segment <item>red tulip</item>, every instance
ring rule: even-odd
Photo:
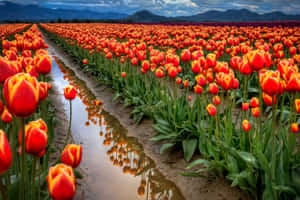
[[[10,167],[12,162],[12,155],[8,140],[3,130],[0,130],[0,175],[1,175],[7,171]]]
[[[3,113],[2,111],[1,119],[4,123],[8,123],[12,122],[12,116],[9,112],[5,106]]]
[[[197,94],[201,94],[203,92],[203,88],[199,85],[195,85],[194,88],[194,92]]]
[[[259,99],[255,97],[252,97],[250,101],[250,105],[253,109],[254,108],[259,106]]]
[[[25,152],[29,154],[31,154],[35,156],[40,157],[44,155],[48,140],[48,131],[47,126],[43,120],[41,119],[40,119],[36,121],[32,121],[27,125],[25,127]],[[22,144],[21,131],[19,134],[19,143],[20,145]]]
[[[219,89],[216,83],[210,83],[209,86],[209,90],[210,94],[215,95],[218,93]]]
[[[260,111],[259,107],[253,107],[255,108],[251,108],[251,112],[253,117],[259,117],[260,115]]]
[[[82,149],[81,145],[71,144],[70,144],[66,146],[62,153],[61,158],[61,162],[72,167],[73,168],[77,168],[79,165],[81,161],[82,157]]]
[[[39,82],[39,101],[41,101],[45,99],[46,99],[46,98],[48,94],[48,84],[45,82]]]
[[[266,105],[268,106],[272,106],[274,102],[276,105],[276,95],[274,95],[274,101],[273,103],[272,96],[269,95],[265,93],[263,93],[263,99]]]
[[[264,73],[260,75],[260,83],[262,90],[266,93],[271,96],[278,94],[279,94],[282,87],[280,77],[280,75],[278,71],[273,71],[269,70]]]
[[[66,165],[62,164],[57,164],[56,166],[52,167],[50,167],[49,172],[47,178],[49,194],[55,200],[70,200],[74,198],[76,187],[76,182],[74,173],[72,168]]]
[[[297,113],[300,114],[300,99],[295,99],[295,108]]]
[[[207,111],[210,116],[214,116],[216,113],[216,108],[213,104],[209,104],[206,108]]]
[[[52,61],[49,55],[38,55],[38,56],[35,61],[38,73],[41,74],[45,75],[51,72],[52,62]]]
[[[19,73],[9,78],[5,81],[3,92],[4,97],[6,101],[7,105],[8,108],[11,113],[18,117],[27,117],[34,113],[38,104],[39,98],[39,89],[37,80],[33,77],[28,74],[23,73]]]
[[[126,76],[126,72],[122,72],[121,75],[124,79]]]
[[[242,125],[244,131],[247,132],[251,130],[251,125],[249,121],[247,120],[243,120]]]
[[[297,133],[299,131],[299,127],[297,123],[292,123],[291,128],[291,129],[293,133]]]
[[[213,99],[213,104],[217,106],[221,103],[221,100],[219,96],[214,96]]]
[[[88,60],[87,59],[83,59],[82,63],[83,61],[83,64],[87,65],[85,64],[88,64]]]
[[[242,103],[242,110],[244,111],[248,111],[249,107],[249,103]]]
[[[64,95],[66,99],[71,100],[75,99],[75,98],[77,94],[77,93],[76,89],[72,86],[68,85],[70,86],[68,86],[64,88]]]
[[[7,78],[16,74],[19,72],[20,72],[20,70],[17,66],[10,63],[10,61],[9,61],[4,58],[0,57],[0,82],[2,85]]]

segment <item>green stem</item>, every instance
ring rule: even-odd
[[[275,141],[276,125],[276,110],[275,97],[273,94],[272,99],[272,155],[271,172],[271,180],[273,181],[275,177],[276,164],[275,147],[276,149]]]
[[[2,198],[3,200],[7,200],[6,194],[6,190],[4,186],[2,181],[2,177],[0,177],[0,187]]]
[[[40,158],[38,158],[38,200],[40,200],[40,179],[41,169]]]
[[[70,99],[69,101],[70,109],[69,124],[67,136],[65,142],[64,146],[65,148],[67,144],[70,136],[71,129],[72,115],[72,103]]]
[[[31,188],[32,200],[36,199],[35,198],[35,179],[36,163],[37,159],[35,156],[32,161],[32,177]]]
[[[20,196],[20,200],[24,200],[25,198],[25,178],[27,169],[26,168],[25,151],[25,120],[24,118],[20,118],[19,120],[20,124],[20,126],[19,126],[22,131],[22,139],[21,156],[21,174],[20,191],[19,189]]]

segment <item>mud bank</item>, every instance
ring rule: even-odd
[[[118,101],[112,102],[112,98],[114,97],[114,93],[111,89],[104,86],[99,86],[97,82],[93,78],[93,77],[81,71],[79,66],[73,62],[71,58],[52,42],[47,38],[44,39],[49,46],[49,51],[55,53],[55,56],[59,58],[67,66],[71,68],[79,79],[83,80],[96,97],[100,99],[104,102],[104,109],[119,120],[122,126],[124,126],[128,131],[128,135],[138,138],[139,142],[143,145],[145,153],[151,157],[155,161],[157,169],[168,179],[174,182],[181,191],[184,197],[188,200],[233,200],[248,199],[244,193],[237,188],[231,188],[229,183],[225,180],[220,178],[210,181],[208,179],[204,178],[185,177],[180,174],[185,171],[187,163],[183,158],[183,152],[168,152],[160,156],[159,150],[162,144],[158,144],[148,141],[155,133],[154,128],[153,130],[151,120],[143,120],[141,124],[137,126],[134,124],[133,120],[129,118],[129,114],[132,110],[129,108],[124,108],[123,104]]]

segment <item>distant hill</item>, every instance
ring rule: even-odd
[[[213,11],[215,10],[204,12],[206,13],[201,13],[196,15],[188,16],[168,17],[156,15],[146,10],[139,11],[131,15],[127,18],[136,22],[146,23],[147,22],[157,23],[160,22],[171,22],[175,21],[190,22],[243,22],[275,21],[300,21],[300,15],[287,15],[281,12],[274,12],[262,14],[258,14],[250,11],[246,9],[237,10],[233,10],[221,11]]]
[[[44,8],[36,5],[22,5],[9,2],[1,2],[0,7],[0,20],[4,21],[5,20],[45,20],[66,19],[119,19],[128,17],[127,14],[107,12],[95,12],[80,10],[55,9]]]

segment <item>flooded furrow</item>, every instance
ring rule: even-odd
[[[64,103],[66,115],[69,116],[69,103],[64,99],[63,92],[63,88],[68,85],[74,86],[78,92],[77,98],[72,101],[73,113],[72,125],[71,129],[73,138],[76,143],[83,145],[83,158],[81,166],[87,174],[85,190],[85,199],[130,200],[141,199],[150,200],[184,200],[181,192],[174,183],[166,179],[155,167],[154,161],[145,154],[142,146],[135,137],[131,137],[127,136],[127,129],[121,125],[119,121],[99,106],[94,105],[95,96],[89,89],[84,81],[79,79],[71,69],[64,65],[65,64],[53,55],[53,64],[52,73],[53,83],[60,92],[58,96]]]

